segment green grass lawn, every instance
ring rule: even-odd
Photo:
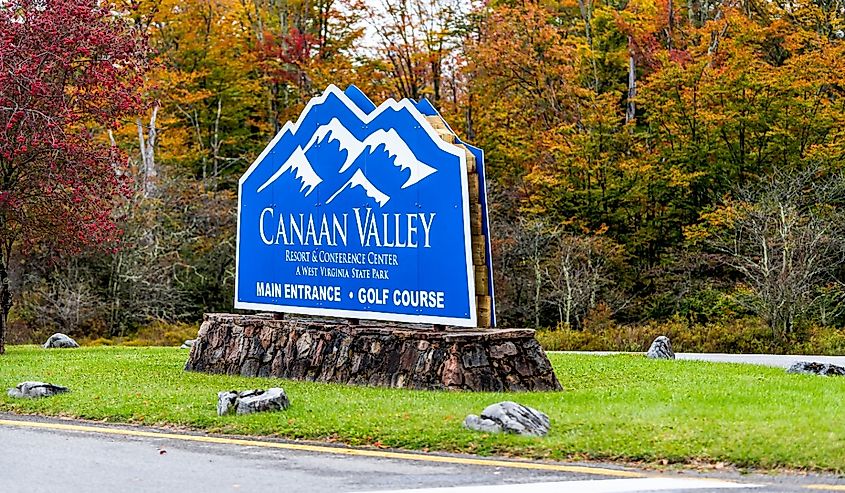
[[[72,350],[49,350],[19,345],[0,358],[0,388],[9,388],[24,380],[39,380],[69,386],[73,392],[42,400],[15,400],[1,394],[0,410],[132,423],[187,426],[213,432],[336,441],[350,444],[557,459],[603,459],[656,462],[727,462],[740,467],[797,468],[845,472],[845,378],[790,375],[777,368],[684,361],[655,361],[632,355],[606,356],[550,355],[565,392],[503,394],[412,391],[190,373],[182,371],[188,352],[174,348],[97,347]],[[539,409],[552,417],[552,432],[544,439],[474,433],[462,429],[461,422],[468,413],[478,414],[487,404],[509,399]],[[216,391],[283,386],[292,401],[291,409],[281,413],[218,417],[216,413]]]

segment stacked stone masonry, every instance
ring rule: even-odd
[[[384,323],[350,325],[346,321],[309,318],[290,318],[278,320],[269,315],[206,314],[185,370],[211,373],[269,377],[387,387],[484,391],[539,391],[562,390],[548,359],[534,336],[534,331],[526,329],[441,329],[391,326]]]

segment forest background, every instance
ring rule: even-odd
[[[179,342],[195,333],[203,312],[232,311],[237,179],[281,127],[329,84],[358,86],[377,103],[387,98],[429,98],[462,138],[486,150],[498,319],[501,326],[540,328],[546,348],[640,350],[661,332],[671,336],[678,350],[845,353],[845,26],[845,0],[686,0],[581,0],[473,3],[451,0],[130,0],[111,5],[152,47],[142,92],[146,113],[112,128],[96,128],[95,138],[113,142],[130,156],[131,195],[116,205],[121,247],[68,257],[46,248],[30,249],[9,260],[13,302],[9,318],[9,342],[36,342],[57,330],[95,342]]]

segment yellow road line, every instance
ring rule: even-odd
[[[464,465],[471,465],[574,473],[629,478],[641,478],[647,475],[637,472],[622,470],[583,466],[511,461],[431,455],[424,454],[323,446],[317,445],[288,443],[197,435],[147,431],[119,428],[103,427],[58,423],[10,420],[0,419],[0,425],[6,426],[55,430],[165,439],[221,444],[237,445],[353,456],[431,462]]]
[[[806,485],[805,488],[814,490],[831,491],[845,491],[845,485],[839,485],[817,484],[812,484],[810,485]]]

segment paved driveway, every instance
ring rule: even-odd
[[[713,353],[676,353],[676,358],[682,360],[692,360],[716,362],[754,364],[777,367],[787,368],[796,362],[803,361],[809,361],[833,364],[845,367],[845,356],[823,356],[801,355],[779,355],[757,354],[735,354]],[[568,351],[564,352],[549,351],[549,353],[562,353],[596,355],[604,355],[623,354],[619,352],[609,352]],[[628,354],[644,354],[642,353],[625,353]]]
[[[771,491],[775,492],[844,491],[842,480],[834,476],[808,475],[741,475],[730,470],[708,475],[683,471],[659,472],[620,467],[616,465],[506,461],[463,455],[441,455],[336,447],[312,443],[227,437],[185,433],[141,427],[95,425],[83,422],[18,416],[0,413],[0,493],[28,492],[226,492],[267,491],[333,493],[387,492],[402,493],[550,493],[554,492],[615,493],[660,491],[679,492]]]

